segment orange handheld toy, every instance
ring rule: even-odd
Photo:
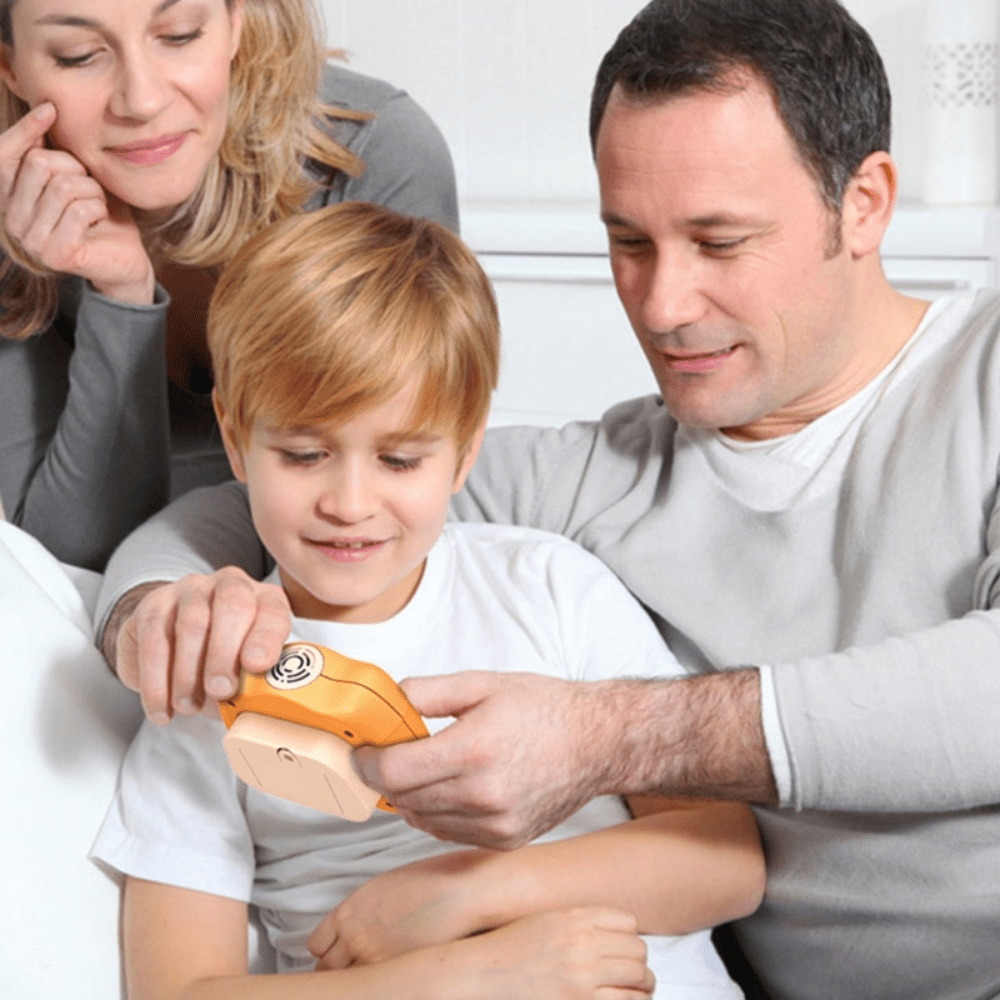
[[[422,719],[390,676],[379,668],[311,643],[286,644],[278,663],[264,674],[243,673],[237,695],[218,704],[228,730],[223,743],[234,772],[247,784],[268,793],[357,822],[368,819],[376,807],[393,812],[391,804],[363,783],[351,759],[351,748],[365,744],[384,746],[429,735]]]

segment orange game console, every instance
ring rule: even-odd
[[[251,787],[353,821],[367,820],[376,808],[394,812],[391,804],[363,783],[351,759],[352,748],[362,745],[385,746],[429,735],[424,722],[391,677],[375,665],[354,660],[315,644],[295,643],[285,646],[277,664],[264,674],[243,673],[238,693],[218,706],[228,730],[223,743],[235,774]]]

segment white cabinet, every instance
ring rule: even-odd
[[[656,387],[615,293],[607,257],[604,232],[594,213],[553,209],[534,211],[467,211],[463,216],[463,232],[493,282],[500,310],[503,333],[503,368],[491,418],[493,424],[521,423],[559,425],[571,420],[595,418],[614,402],[656,391]],[[934,209],[902,208],[898,212],[883,244],[883,263],[889,279],[905,293],[929,299],[1000,282],[1000,209]]]

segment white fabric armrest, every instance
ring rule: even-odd
[[[119,762],[141,718],[137,697],[116,682],[91,642],[90,607],[100,580],[97,574],[63,567],[38,542],[9,523],[0,523],[0,625],[4,686],[0,715],[5,751],[0,769],[0,799],[4,804],[5,821],[0,829],[0,855],[4,860],[4,888],[0,896],[0,936],[5,954],[2,994],[24,1000],[114,1000],[122,996],[119,951],[119,887],[87,859],[88,850],[114,791]]]

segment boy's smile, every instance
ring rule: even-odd
[[[346,422],[304,427],[278,427],[258,417],[244,449],[236,446],[229,423],[223,415],[223,431],[234,472],[248,487],[253,520],[260,537],[276,561],[295,616],[368,624],[389,619],[404,607],[419,583],[426,557],[443,528],[451,495],[460,489],[477,453],[478,439],[462,458],[450,433],[416,433],[411,429],[415,383],[381,405],[365,410]]]

